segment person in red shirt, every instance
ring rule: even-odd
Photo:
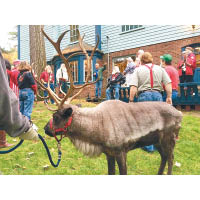
[[[163,64],[162,66],[164,67],[172,82],[172,103],[178,96],[178,88],[179,80],[179,76],[178,72],[175,67],[172,66],[172,56],[169,54],[165,54],[160,58],[163,60]],[[163,101],[166,101],[166,92],[164,92],[163,99]]]
[[[179,62],[177,68],[178,68],[180,83],[191,82],[193,82],[193,78],[194,70],[196,67],[196,60],[195,55],[191,54],[190,51],[187,50],[182,52],[182,58]]]
[[[41,73],[40,78],[41,81],[44,85],[46,88],[48,85],[48,80],[50,83],[50,87],[53,92],[54,90],[54,75],[53,73],[50,65],[48,65],[44,68],[46,69]],[[47,97],[48,96],[48,92],[46,91],[44,91],[44,97]],[[46,99],[45,98],[44,103],[48,103],[48,100]],[[50,99],[52,104],[54,104],[54,100],[52,99]]]
[[[18,67],[21,61],[20,60],[16,60],[13,62],[14,68],[15,69],[11,70],[10,78],[11,84],[10,82],[11,86],[12,90],[13,90],[17,97],[19,97],[19,91],[17,78],[20,72],[19,73]]]
[[[186,47],[187,56],[188,60],[188,64],[192,69],[193,71],[193,75],[196,68],[196,57],[194,53],[192,52],[194,51],[192,47]]]

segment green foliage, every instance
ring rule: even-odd
[[[62,160],[58,168],[53,168],[50,164],[45,150],[41,142],[25,141],[22,146],[10,154],[4,155],[0,155],[0,170],[2,174],[21,175],[25,174],[48,175],[63,175],[61,174],[70,175],[103,175],[107,174],[107,164],[105,155],[101,155],[100,157],[93,159],[87,157],[77,151],[70,141],[65,137],[62,142]],[[184,116],[182,126],[179,137],[180,138],[176,145],[174,163],[177,162],[181,163],[180,167],[173,166],[173,174],[180,175],[191,174],[193,175],[200,174],[200,158],[199,154],[200,150],[200,114],[191,112],[189,113],[184,113]],[[128,153],[127,160],[128,174],[151,175],[157,174],[160,163],[160,157],[157,151],[151,154],[147,153],[140,149],[137,149]],[[46,109],[42,102],[38,102],[34,107],[32,117],[33,122],[39,127],[39,132],[45,139],[50,149],[54,161],[57,162],[57,151],[55,139],[47,136],[44,133],[43,127],[51,117],[52,113]],[[95,104],[86,102],[82,100],[75,100],[74,104],[80,103],[84,106],[91,107],[97,106]],[[9,142],[16,144],[18,140],[14,142],[13,138],[7,137]],[[118,174],[118,170],[116,167],[116,171]]]

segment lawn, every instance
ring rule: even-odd
[[[64,138],[62,142],[62,160],[58,168],[55,168],[50,165],[46,152],[40,140],[39,142],[25,141],[18,149],[11,153],[4,155],[0,155],[0,170],[1,174],[8,175],[64,175],[103,175],[107,174],[107,164],[105,156],[103,153],[100,157],[93,159],[89,158],[78,152],[68,139]],[[175,156],[174,163],[177,162],[181,164],[181,167],[175,166],[173,168],[173,174],[178,175],[195,175],[200,174],[200,113],[196,112],[185,112],[179,137],[180,136],[175,148]],[[128,174],[133,175],[152,175],[157,174],[160,162],[160,157],[157,151],[152,154],[150,154],[140,149],[135,150],[130,152],[129,151],[127,159]],[[57,161],[57,153],[56,142],[54,138],[51,138],[45,135],[43,128],[46,123],[51,117],[52,113],[46,109],[42,102],[34,103],[34,109],[32,115],[32,120],[39,128],[39,132],[45,139],[51,151],[54,161]],[[87,103],[82,100],[75,100],[74,104],[80,103],[84,106],[90,107],[97,106],[93,103]],[[9,142],[15,144],[20,140],[7,137]]]

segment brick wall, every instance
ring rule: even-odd
[[[173,59],[172,65],[176,66],[181,57],[181,48],[188,45],[196,43],[200,43],[200,36],[196,36],[198,37],[195,37],[184,39],[169,42],[152,45],[140,47],[138,48],[125,50],[112,53],[110,53],[109,57],[109,61],[110,65],[109,68],[110,74],[112,70],[112,59],[116,57],[126,56],[132,54],[136,54],[140,48],[141,49],[142,49],[149,52],[153,55],[154,61],[154,63],[160,65],[160,56],[164,54],[168,53],[172,55]],[[93,84],[92,86],[88,86],[86,90],[86,87],[83,92],[80,96],[80,98],[86,98],[89,93],[91,98],[95,96],[95,87]],[[107,82],[108,70],[107,72],[108,66],[107,68],[103,73],[104,78],[102,92],[102,97],[105,97],[105,93]],[[97,61],[101,66],[103,62],[107,62],[108,58],[106,53],[103,58],[103,60],[99,60]]]

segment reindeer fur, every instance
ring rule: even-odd
[[[173,157],[173,153],[177,135],[181,126],[182,113],[174,108],[174,107],[163,102],[152,102],[126,103],[116,100],[110,100],[104,102],[93,108],[82,108],[72,105],[64,105],[64,107],[53,114],[53,124],[55,128],[62,128],[70,116],[73,115],[72,123],[68,130],[68,136],[76,148],[84,154],[91,157],[96,157],[101,155],[101,153],[106,153],[108,164],[108,174],[115,174],[115,160],[118,163],[120,174],[127,174],[126,161],[126,155],[128,151],[148,145],[154,144],[158,150],[161,156],[161,165],[158,174],[163,174],[166,163],[168,160],[168,174],[172,174]],[[52,137],[52,131],[50,128],[48,123],[45,127],[45,132]]]

